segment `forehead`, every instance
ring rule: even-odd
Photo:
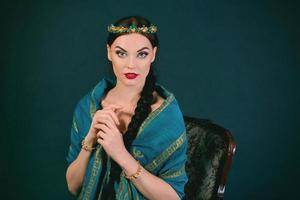
[[[148,38],[141,34],[137,33],[131,33],[129,34],[128,34],[120,36],[113,42],[112,47],[119,46],[125,49],[131,50],[139,49],[144,47],[148,47],[150,50],[152,47],[152,46]]]

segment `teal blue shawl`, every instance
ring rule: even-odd
[[[182,113],[173,94],[166,90],[163,86],[157,85],[156,91],[165,99],[162,105],[148,116],[139,129],[136,139],[133,141],[130,152],[135,159],[139,161],[144,168],[154,175],[159,177],[169,184],[176,191],[181,199],[184,195],[184,187],[187,181],[185,169],[187,145],[185,129]],[[92,119],[93,114],[99,109],[102,109],[99,103],[104,94],[106,87],[115,85],[115,80],[104,78],[85,96],[79,101],[75,109],[73,119],[71,131],[71,143],[69,147],[69,151],[67,157],[68,164],[74,161],[77,157],[81,149],[81,142],[88,132]],[[105,152],[101,145],[98,145],[96,149],[92,153],[89,161],[82,188],[78,199],[92,200],[97,199],[101,199],[103,185],[108,183],[111,163],[109,159],[106,163],[106,171],[102,180],[99,180],[101,172],[103,168],[103,156]],[[114,187],[116,194],[116,199],[126,200],[129,199],[146,199],[135,187],[130,181],[126,179],[123,173],[120,176],[120,182],[115,182]]]

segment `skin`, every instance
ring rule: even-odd
[[[107,57],[112,63],[114,73],[117,79],[116,86],[110,90],[106,96],[101,101],[103,108],[95,113],[88,133],[85,139],[87,146],[93,146],[98,142],[110,157],[115,160],[124,171],[126,175],[132,175],[138,170],[138,164],[134,157],[128,152],[124,145],[122,134],[126,132],[127,127],[134,112],[138,100],[151,66],[151,64],[155,59],[157,48],[152,46],[147,37],[137,33],[132,33],[118,37],[111,46],[107,46]],[[153,175],[142,167],[142,172],[138,178],[132,181],[138,190],[148,199],[180,199],[174,189],[167,183],[160,178]],[[71,163],[67,170],[66,177],[70,192],[77,196],[80,191],[91,152],[81,150],[76,160]],[[153,93],[157,100],[151,107],[152,112],[160,106],[164,100],[156,92]],[[124,73],[135,73],[139,75],[134,79],[127,79]]]

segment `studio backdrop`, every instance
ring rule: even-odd
[[[13,1],[1,1],[1,68],[0,72],[1,104],[1,199],[72,199],[68,193],[65,179],[66,161],[73,111],[78,100],[84,95],[102,78],[109,75],[110,71],[106,55],[106,47],[107,25],[122,17],[130,15],[142,15],[154,22],[158,27],[160,46],[155,66],[158,77],[158,82],[174,93],[184,114],[190,116],[209,119],[230,130],[233,134],[237,143],[237,150],[229,176],[224,198],[229,200],[278,199],[299,199],[298,185],[300,164],[299,107],[300,98],[299,91],[300,78],[299,67],[299,1],[285,0],[243,0],[219,1],[215,0],[117,1],[100,0],[78,1],[49,1],[43,0]]]

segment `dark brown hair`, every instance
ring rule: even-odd
[[[144,120],[147,118],[151,111],[151,106],[155,101],[153,94],[155,90],[156,81],[156,77],[154,74],[153,64],[152,62],[149,73],[146,78],[145,84],[142,90],[140,95],[140,99],[138,100],[136,108],[129,124],[126,132],[123,137],[125,146],[129,152],[133,141],[136,137],[140,127]],[[139,27],[145,26],[149,27],[151,24],[148,20],[143,17],[139,16],[130,16],[121,19],[114,23],[115,26],[119,26],[128,27],[132,25]],[[112,159],[111,164],[112,162],[109,184],[110,191],[108,191],[109,195],[113,193],[113,180],[119,181],[120,173],[121,173],[121,169]],[[148,38],[153,47],[158,47],[159,42],[156,33],[151,34],[149,33],[139,33]],[[115,40],[115,39],[122,35],[129,34],[131,33],[109,33],[107,40],[107,43],[110,47]]]

